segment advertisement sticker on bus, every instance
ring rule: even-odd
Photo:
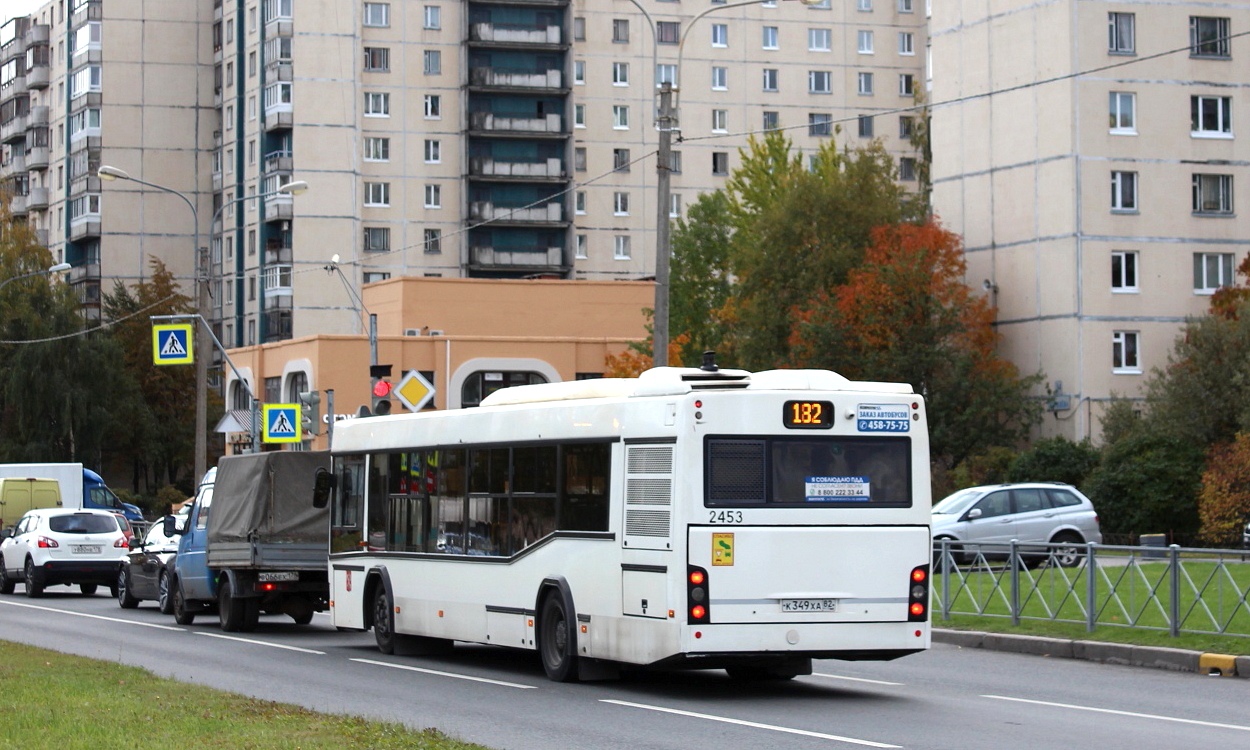
[[[867,476],[808,476],[805,481],[805,494],[807,502],[868,502],[870,498],[870,482]]]
[[[858,432],[908,432],[910,428],[910,413],[906,404],[858,404],[856,423]]]

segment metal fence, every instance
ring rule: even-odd
[[[997,543],[979,545],[942,540],[934,543],[933,589],[935,621],[961,615],[1010,618],[1014,625],[1025,619],[1083,623],[1089,633],[1100,627],[1135,627],[1169,631],[1173,637],[1185,633],[1250,637],[1250,550],[1213,549],[1149,546]]]

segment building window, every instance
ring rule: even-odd
[[[437,184],[428,184],[424,186],[424,208],[441,208],[441,185]]]
[[[870,30],[859,30],[857,36],[857,48],[859,54],[874,54],[874,32]]]
[[[809,46],[809,51],[831,51],[831,30],[827,28],[808,28]]]
[[[389,183],[379,182],[365,182],[365,206],[382,207],[389,206]]]
[[[582,60],[575,60],[573,64],[573,81],[575,85],[585,85],[585,62]]]
[[[630,237],[627,235],[614,235],[614,260],[629,260],[631,251],[630,246]]]
[[[811,113],[808,115],[809,121],[809,136],[832,136],[832,115],[825,113]]]
[[[623,172],[629,172],[631,160],[630,155],[630,150],[626,148],[613,148],[613,170]]]
[[[869,72],[859,72],[857,75],[857,90],[860,95],[873,95],[873,73]]]
[[[587,234],[577,234],[575,237],[575,257],[579,259],[584,259],[588,258],[587,249]]]
[[[1137,374],[1141,372],[1139,353],[1139,332],[1133,331],[1114,331],[1113,336],[1113,373]]]
[[[762,47],[765,49],[774,50],[778,49],[778,27],[774,26],[764,26],[762,29]]]
[[[441,99],[439,95],[425,95],[424,100],[424,115],[425,119],[441,119]]]
[[[574,41],[585,41],[585,29],[586,25],[584,17],[574,17],[573,22],[573,37]]]
[[[871,12],[873,8],[872,0],[857,0],[857,10],[861,12]]]
[[[423,232],[423,238],[424,252],[427,254],[437,254],[441,253],[441,229],[431,228],[426,228]]]
[[[425,50],[423,56],[424,74],[429,75],[437,75],[441,74],[441,51],[435,50]]]
[[[1230,26],[1228,18],[1190,16],[1190,40],[1191,56],[1198,57],[1230,58],[1229,32]]]
[[[916,177],[916,162],[915,158],[909,157],[901,157],[899,161],[899,179],[902,181],[915,181]]]
[[[367,117],[389,117],[389,94],[377,92],[365,92],[365,108],[364,115]]]
[[[711,42],[713,47],[728,47],[728,25],[723,23],[713,23],[711,27]]]
[[[719,109],[712,109],[712,132],[727,132],[727,110]]]
[[[827,94],[831,92],[831,73],[828,71],[809,71],[809,93]]]
[[[254,51],[248,53],[248,77],[253,79],[256,75],[257,69],[257,53]]]
[[[574,208],[575,214],[582,215],[586,214],[586,200],[587,198],[586,191],[582,190],[577,190],[574,195]]]
[[[681,195],[673,192],[670,196],[670,208],[669,215],[673,218],[677,218],[681,216]]]
[[[1114,134],[1135,134],[1135,93],[1127,92],[1118,92],[1112,91],[1109,96],[1110,122],[1110,132]]]
[[[382,162],[389,161],[389,138],[383,137],[366,137],[364,141],[364,160],[369,161]]]
[[[674,174],[681,174],[682,170],[682,152],[678,150],[672,150],[670,153],[670,172]]]
[[[862,115],[858,117],[858,135],[862,138],[872,138],[874,135],[873,116]]]
[[[897,6],[899,13],[913,13],[913,0],[898,0]]]
[[[727,90],[728,86],[727,84],[728,68],[721,66],[712,66],[712,90]]]
[[[364,250],[367,252],[388,252],[390,249],[390,229],[382,227],[366,227],[364,230]]]
[[[1191,96],[1191,135],[1195,137],[1211,137],[1224,138],[1231,137],[1231,97],[1203,96]]]
[[[1234,255],[1230,253],[1193,253],[1193,287],[1196,294],[1212,294],[1221,287],[1232,285],[1234,280]]]
[[[914,38],[912,33],[908,32],[899,32],[898,37],[898,51],[900,55],[907,56],[914,55]]]
[[[727,176],[729,173],[729,156],[728,152],[712,152],[712,173],[716,176]]]
[[[899,95],[907,97],[913,96],[914,90],[914,78],[913,74],[899,74]]]
[[[678,44],[680,40],[680,22],[670,21],[657,21],[656,28],[657,42],[660,44]]]
[[[441,29],[441,6],[424,6],[424,28],[434,30]]]
[[[1233,211],[1233,175],[1219,174],[1194,174],[1192,178],[1192,209],[1195,214],[1231,215]]]
[[[584,172],[587,168],[587,159],[585,147],[574,147],[574,167],[575,171]]]
[[[1139,253],[1135,251],[1113,251],[1111,255],[1111,288],[1113,293],[1138,293],[1138,271]]]
[[[629,63],[613,62],[613,86],[629,86]]]
[[[913,116],[899,116],[899,139],[909,140],[914,136],[915,120]]]
[[[585,113],[585,104],[574,104],[574,127],[579,128],[586,128]]]
[[[1134,212],[1138,210],[1137,172],[1125,171],[1112,171],[1111,176],[1112,197],[1111,206],[1113,212]]]
[[[613,105],[613,129],[629,129],[629,107],[626,105]]]
[[[364,47],[364,70],[372,72],[389,72],[389,48],[369,47]]]
[[[425,163],[441,163],[441,141],[434,139],[426,139],[424,142],[424,159]]]
[[[614,216],[629,216],[629,194],[625,192],[614,192]]]
[[[1116,54],[1135,54],[1135,13],[1111,12],[1108,14],[1109,24],[1109,53]]]
[[[763,71],[763,91],[775,92],[778,91],[778,70],[765,68]]]
[[[389,272],[375,272],[365,271],[363,274],[363,283],[367,284],[386,280],[392,277]]]
[[[771,130],[776,130],[779,126],[779,112],[775,111],[763,111],[762,116],[762,129],[766,131]]]
[[[363,4],[364,12],[363,25],[369,27],[389,27],[389,14],[390,6],[386,3],[380,3],[366,2]]]
[[[612,41],[615,43],[627,43],[629,40],[629,21],[626,19],[613,19],[613,34]]]
[[[657,88],[666,83],[672,85],[676,85],[676,64],[657,64],[656,71],[656,82]]]

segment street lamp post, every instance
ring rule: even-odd
[[[62,262],[45,269],[40,269],[19,275],[0,281],[0,289],[12,282],[31,277],[45,275],[50,275],[63,272],[71,269],[71,264]]]

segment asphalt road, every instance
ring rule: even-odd
[[[147,668],[159,675],[320,710],[402,722],[416,728],[431,727],[495,749],[686,750],[693,748],[986,748],[1137,750],[1250,746],[1250,687],[1247,681],[935,645],[931,651],[887,663],[817,662],[814,675],[780,683],[748,684],[732,681],[722,671],[630,674],[620,681],[559,685],[546,680],[535,655],[461,644],[447,657],[386,657],[376,650],[371,633],[338,633],[323,615],[301,628],[285,617],[263,615],[256,633],[223,634],[214,615],[201,615],[193,626],[181,627],[146,602],[137,610],[122,610],[105,592],[86,598],[56,586],[42,599],[27,599],[20,584],[17,595],[0,596],[0,638]]]

